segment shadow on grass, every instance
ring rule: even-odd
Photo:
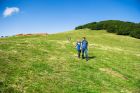
[[[97,57],[95,56],[89,56],[88,58],[89,60],[94,59]]]
[[[97,57],[95,56],[88,56],[88,60],[95,59]],[[86,57],[83,58],[86,59]]]

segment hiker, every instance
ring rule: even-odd
[[[82,59],[84,59],[86,56],[86,61],[88,61],[88,40],[87,42],[86,37],[83,37],[82,44]],[[84,56],[85,53],[85,57]]]
[[[77,55],[78,53],[78,58],[80,58],[81,52],[81,41],[77,41],[76,45],[77,53],[78,51]]]

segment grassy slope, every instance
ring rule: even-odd
[[[77,30],[79,31],[73,31],[45,36],[34,36],[12,37],[0,39],[0,91],[5,93],[6,92],[15,92],[36,93],[95,93],[136,93],[140,92],[140,40],[126,36],[119,36],[103,31]],[[87,62],[81,59],[77,59],[74,45],[76,40],[82,38],[80,37],[86,36],[89,42],[89,52],[90,60]],[[72,40],[69,42],[66,37],[71,37]]]

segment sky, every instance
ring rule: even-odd
[[[18,34],[24,33],[22,34],[29,33],[50,33],[48,34],[62,32],[72,30],[77,26],[91,22],[97,21],[108,20],[118,20],[134,22],[139,23],[140,21],[140,0],[0,0],[0,36],[6,36]]]

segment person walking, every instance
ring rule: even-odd
[[[78,58],[80,58],[81,52],[81,41],[77,41],[76,45],[77,53],[78,51],[77,55],[78,53]]]
[[[88,40],[87,42],[86,37],[83,37],[82,44],[82,59],[84,59],[86,56],[86,61],[88,61]],[[85,57],[84,56],[85,54]]]

